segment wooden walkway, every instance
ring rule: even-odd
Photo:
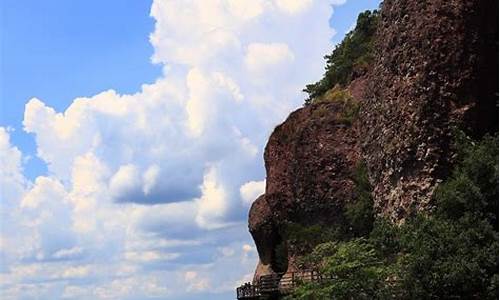
[[[323,276],[317,272],[313,271],[305,271],[301,272],[294,272],[261,276],[254,284],[246,283],[237,288],[237,299],[257,300],[265,297],[283,295],[289,294],[300,282],[320,282],[326,280],[332,280],[333,278],[329,276]]]

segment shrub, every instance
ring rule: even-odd
[[[486,219],[498,229],[498,201],[499,197],[498,190],[498,133],[495,137],[487,135],[478,143],[466,138],[465,134],[458,132],[455,144],[458,151],[458,162],[456,168],[453,170],[451,178],[442,184],[436,191],[434,198],[437,207],[436,214],[453,220],[457,220],[467,214],[472,214],[476,217],[482,219]]]
[[[318,282],[306,282],[299,287],[288,299],[368,299],[385,298],[387,290],[385,286],[390,270],[377,255],[377,253],[368,240],[361,238],[339,243],[331,242],[322,244],[317,247],[307,258],[309,264],[315,266],[323,276],[332,278],[334,279]]]
[[[336,46],[330,55],[325,56],[326,62],[325,73],[322,79],[315,83],[307,85],[303,91],[309,95],[304,104],[310,104],[312,100],[322,95],[327,91],[337,85],[344,86],[352,80],[355,75],[366,71],[373,59],[373,47],[374,35],[378,21],[379,12],[375,11],[365,11],[358,16],[357,23],[355,29],[349,32],[340,44]]]
[[[398,277],[401,281],[401,285],[406,292],[405,299],[450,299],[454,298],[473,299],[497,299],[496,296],[491,298],[491,281],[498,272],[498,263],[497,259],[498,247],[498,234],[486,220],[475,220],[467,218],[458,222],[432,217],[419,216],[403,226],[399,239],[402,253],[398,258]]]
[[[349,101],[352,100],[352,97],[348,90],[341,87],[337,85],[324,93],[324,94],[313,99],[311,103],[315,104],[322,103],[330,103],[334,102],[339,103],[344,103]]]
[[[360,107],[358,101],[353,98],[348,90],[341,87],[337,85],[337,86],[329,90],[322,95],[315,98],[311,101],[312,104],[327,103],[335,103],[339,104],[340,112],[338,117],[338,121],[345,124],[350,125],[358,115]],[[315,112],[315,116],[321,117],[329,112],[322,107],[318,107]]]
[[[458,160],[450,178],[438,187],[433,198],[437,207],[431,216],[418,216],[402,226],[399,240],[403,254],[400,258],[399,264],[400,275],[409,298],[440,298],[497,299],[498,259],[498,137],[485,136],[480,142],[473,142],[460,132],[457,136],[455,145],[458,155]]]
[[[288,267],[288,252],[287,243],[285,239],[282,239],[277,245],[274,250],[273,257],[273,267],[276,271],[281,272],[286,272],[286,271]]]
[[[341,238],[341,233],[337,230],[323,227],[317,224],[316,225],[306,226],[295,223],[288,223],[283,225],[282,230],[282,234],[287,241],[291,252],[295,254],[306,254],[313,250],[316,245],[332,240]]]
[[[395,225],[384,219],[376,220],[370,233],[361,220],[368,211],[369,205],[347,208],[346,214],[353,224],[363,224],[359,233],[365,237],[348,240],[324,243],[317,246],[311,254],[303,258],[304,264],[317,269],[325,274],[334,276],[336,280],[313,283],[303,283],[288,299],[498,299],[498,133],[495,137],[485,136],[480,142],[475,142],[459,134],[457,141],[458,160],[451,176],[435,192],[434,199],[436,206],[433,214],[429,215],[418,214],[399,226]],[[370,190],[366,177],[366,169],[360,166],[355,177],[358,188],[365,192]],[[369,203],[368,198],[361,197],[361,203]]]
[[[352,203],[348,203],[345,208],[344,214],[349,224],[349,230],[353,236],[359,237],[361,236],[365,236],[372,230],[374,219],[372,192],[372,188],[369,182],[366,165],[362,162],[357,164],[353,173],[353,180],[355,184],[356,199]]]

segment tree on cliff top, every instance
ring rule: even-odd
[[[325,56],[326,62],[325,73],[322,79],[315,83],[307,85],[303,91],[309,95],[305,102],[306,105],[310,104],[311,100],[323,94],[330,89],[337,85],[345,86],[353,79],[366,71],[373,59],[373,42],[379,14],[377,10],[372,11],[365,11],[358,16],[356,27],[348,33],[341,43],[337,45],[331,54]]]

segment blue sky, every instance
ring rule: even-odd
[[[69,1],[49,0],[45,1],[3,0],[2,5],[3,16],[2,21],[2,62],[1,121],[1,126],[12,126],[18,130],[12,135],[13,142],[35,158],[36,146],[32,137],[22,133],[22,122],[25,102],[32,97],[36,96],[46,100],[47,104],[58,110],[64,110],[75,97],[92,95],[111,88],[123,93],[131,93],[140,89],[141,84],[154,81],[161,73],[161,67],[150,62],[153,49],[148,40],[148,36],[154,27],[154,20],[148,16],[151,3],[147,1],[117,1],[113,0],[99,1]],[[45,169],[41,162],[34,159],[26,165],[26,173],[31,178],[44,173]]]
[[[2,150],[1,199],[2,226],[0,284],[6,299],[52,299],[64,297],[75,299],[141,299],[152,297],[167,299],[208,299],[231,299],[234,285],[250,276],[256,262],[256,251],[246,229],[245,220],[249,205],[265,186],[262,150],[270,131],[304,100],[300,90],[306,84],[320,78],[324,65],[323,58],[353,25],[359,12],[378,7],[378,1],[339,0],[325,1],[294,0],[230,1],[117,1],[2,0],[1,4],[0,145]],[[139,284],[145,287],[137,290],[119,289],[121,284]],[[164,283],[165,278],[185,288],[179,289]]]

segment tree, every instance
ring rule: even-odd
[[[338,85],[344,86],[350,82],[353,78],[358,76],[366,71],[373,60],[373,49],[374,37],[379,16],[378,10],[372,11],[365,11],[358,16],[356,27],[348,33],[341,43],[335,47],[331,54],[325,56],[326,62],[325,73],[322,79],[315,83],[307,85],[303,91],[309,94],[305,102],[306,105],[311,103],[313,99],[323,94],[330,89]]]

